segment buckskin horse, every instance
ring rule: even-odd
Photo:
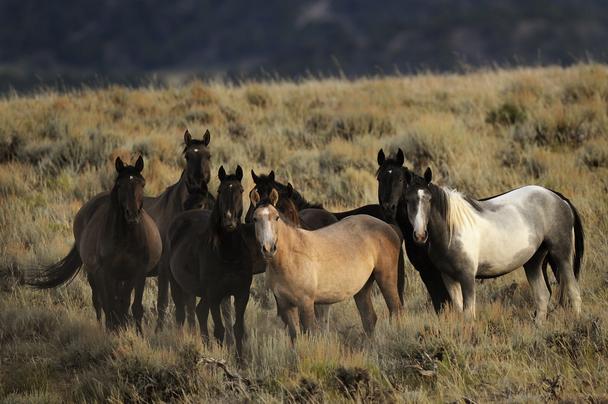
[[[268,203],[261,203],[259,194],[254,190],[251,194],[253,206],[257,206],[253,214],[256,238],[267,265],[267,282],[276,297],[282,317],[287,319],[289,334],[293,342],[299,331],[299,321],[305,331],[314,331],[317,327],[314,311],[314,303],[332,304],[354,296],[365,331],[370,336],[373,332],[377,319],[371,300],[371,287],[375,281],[383,294],[391,315],[399,313],[402,307],[399,299],[397,265],[401,247],[401,239],[389,224],[368,215],[355,215],[328,226],[312,231],[295,227],[285,221],[276,207],[280,194],[274,188],[270,194]]]

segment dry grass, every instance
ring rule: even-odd
[[[488,401],[608,400],[607,236],[608,232],[608,66],[582,65],[566,69],[556,68],[483,71],[462,75],[431,75],[354,81],[337,80],[243,84],[239,86],[197,82],[183,87],[130,89],[120,87],[64,94],[43,93],[30,97],[11,96],[0,101],[0,395],[6,402],[137,401],[320,401],[335,402],[357,400],[424,402],[463,400]],[[231,382],[218,367],[198,362],[204,356],[227,360],[229,368],[238,369],[226,347],[204,347],[196,334],[170,329],[156,336],[153,332],[155,281],[151,281],[145,297],[148,324],[143,339],[130,332],[108,336],[95,322],[87,284],[81,277],[66,288],[40,293],[18,286],[23,269],[60,259],[72,244],[71,221],[83,202],[112,183],[112,160],[117,154],[128,159],[141,152],[146,158],[147,193],[155,195],[179,176],[181,140],[185,126],[200,137],[204,128],[210,128],[214,171],[221,163],[232,169],[237,163],[262,173],[273,167],[280,179],[289,180],[308,197],[331,207],[351,207],[376,201],[375,158],[379,147],[404,149],[410,167],[421,169],[431,164],[441,181],[473,195],[484,196],[532,182],[556,189],[569,196],[582,213],[587,234],[587,253],[582,273],[583,315],[576,321],[565,310],[554,308],[544,328],[533,325],[531,294],[522,272],[479,284],[478,321],[466,325],[458,315],[434,316],[415,271],[409,270],[406,315],[389,325],[381,299],[375,299],[381,317],[375,339],[365,339],[352,301],[334,306],[330,333],[302,338],[292,348],[275,314],[261,278],[256,279],[248,312],[248,364],[238,372],[252,383]]]

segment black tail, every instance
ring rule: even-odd
[[[65,257],[60,261],[43,269],[42,273],[33,279],[26,280],[26,284],[38,289],[48,289],[57,287],[70,282],[75,277],[82,265],[82,261],[75,245],[74,245],[66,257]]]
[[[584,231],[579,213],[575,207],[570,200],[563,195],[558,192],[551,190],[553,192],[566,202],[570,207],[574,217],[574,232],[575,240],[574,263],[574,274],[578,282],[580,275],[580,271],[583,257],[584,253]]]
[[[403,250],[401,246],[398,262],[398,274],[397,283],[399,298],[403,307],[404,303],[405,295],[404,297],[406,280],[405,266]]]

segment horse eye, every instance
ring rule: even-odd
[[[257,222],[257,218],[254,217],[253,220],[253,222]]]
[[[279,220],[279,216],[278,215],[275,219],[275,221],[278,221]]]

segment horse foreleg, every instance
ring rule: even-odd
[[[169,270],[167,275],[169,283],[172,298],[175,308],[175,318],[176,324],[179,328],[183,327],[186,317],[186,310],[187,300],[189,297],[188,295],[177,283],[170,272]],[[160,284],[159,286],[159,292],[160,290]]]
[[[329,321],[330,305],[322,304],[314,304],[315,315],[317,322],[323,330],[328,331],[329,329]]]
[[[234,335],[236,344],[237,358],[240,361],[242,361],[244,357],[242,352],[243,340],[245,336],[244,321],[244,317],[249,298],[249,291],[245,290],[239,295],[235,297],[235,314],[236,320],[234,324]]]
[[[310,334],[316,332],[318,328],[318,325],[316,321],[314,306],[314,303],[311,299],[299,307],[298,310],[303,331]]]
[[[163,329],[165,316],[168,304],[169,273],[168,273],[170,269],[166,266],[162,264],[164,259],[161,255],[161,262],[159,262],[158,273],[158,284],[157,307],[157,316],[158,314],[156,329],[157,332]]]
[[[459,282],[458,282],[449,275],[442,272],[441,277],[445,286],[450,296],[451,301],[454,309],[459,312],[463,312],[463,299],[461,287]]]
[[[186,317],[189,327],[191,331],[195,329],[196,321],[196,296],[188,294],[185,299],[186,311]]]
[[[144,311],[142,302],[146,279],[145,274],[137,279],[135,286],[135,290],[134,299],[131,308],[132,313],[135,320],[136,328],[138,334],[143,336],[142,322]]]
[[[211,314],[213,319],[214,325],[214,336],[221,346],[222,345],[224,337],[225,328],[224,328],[221,314],[220,310],[220,306],[221,300],[215,300],[210,306],[211,310]]]
[[[299,320],[298,311],[297,307],[286,301],[282,301],[277,297],[276,299],[280,315],[287,325],[289,335],[291,339],[292,343],[294,343],[296,338],[299,331]]]
[[[233,311],[231,305],[231,297],[227,295],[222,301],[220,306],[223,322],[226,326],[225,327],[225,338],[226,344],[230,346],[234,343],[235,336],[234,335],[234,328]]]
[[[460,284],[462,292],[463,298],[463,304],[465,317],[469,319],[475,319],[476,312],[476,308],[475,306],[476,302],[475,291],[475,276],[473,272],[462,275],[460,279]]]
[[[206,345],[209,341],[208,324],[209,304],[206,298],[202,297],[199,302],[196,308],[196,312],[199,323],[200,330],[203,341]]]

